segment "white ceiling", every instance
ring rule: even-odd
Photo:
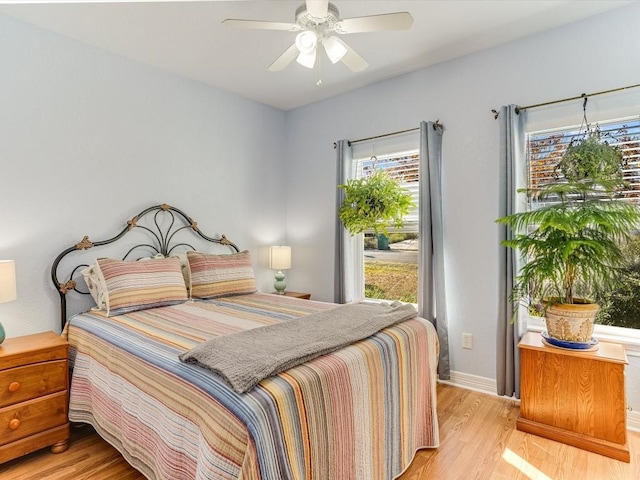
[[[253,19],[294,23],[294,11],[304,0],[262,0],[125,2],[106,2],[0,1],[0,12],[145,64],[151,65],[281,109],[287,110],[355,89],[391,77],[565,24],[631,3],[627,0],[333,0],[343,18],[403,11],[409,11],[415,20],[409,31],[392,31],[346,35],[341,37],[369,63],[369,69],[354,74],[341,63],[333,65],[327,60],[323,62],[321,87],[316,86],[318,72],[303,67],[294,62],[281,72],[271,72],[266,69],[295,39],[295,33],[279,31],[233,29],[220,23],[227,18]]]

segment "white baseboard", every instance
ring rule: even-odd
[[[490,378],[478,376],[461,372],[451,371],[450,374],[450,380],[437,380],[441,383],[472,390],[496,396],[497,388],[496,380]]]
[[[450,371],[450,380],[438,380],[438,382],[483,393],[495,396],[497,396],[497,385],[496,380],[490,378],[478,376],[461,372]],[[636,432],[640,432],[640,412],[630,411],[627,414],[627,429]]]
[[[627,412],[627,429],[631,431],[638,432],[640,432],[640,412],[634,411],[631,411]]]

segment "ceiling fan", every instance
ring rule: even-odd
[[[280,30],[298,33],[294,43],[267,68],[271,71],[281,71],[294,60],[304,67],[313,68],[319,60],[319,48],[321,44],[332,64],[341,61],[353,72],[363,71],[369,64],[357,53],[336,35],[392,30],[405,30],[410,28],[414,19],[409,12],[401,12],[341,19],[337,7],[326,0],[308,0],[295,11],[295,23],[273,22],[269,21],[234,19],[225,19],[222,23],[234,27],[253,29]]]

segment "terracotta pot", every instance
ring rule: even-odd
[[[546,319],[547,331],[550,336],[560,340],[576,342],[587,342],[591,341],[594,327],[594,320],[600,308],[598,304],[590,303],[563,304],[557,303],[547,307],[546,312]]]

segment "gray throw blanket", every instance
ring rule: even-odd
[[[280,323],[213,338],[180,355],[181,361],[197,364],[222,376],[236,392],[243,393],[251,389],[263,379],[372,335],[382,329],[402,321],[416,317],[417,313],[413,305],[394,302],[390,304],[378,303],[355,303],[338,306],[334,309],[319,312]]]

